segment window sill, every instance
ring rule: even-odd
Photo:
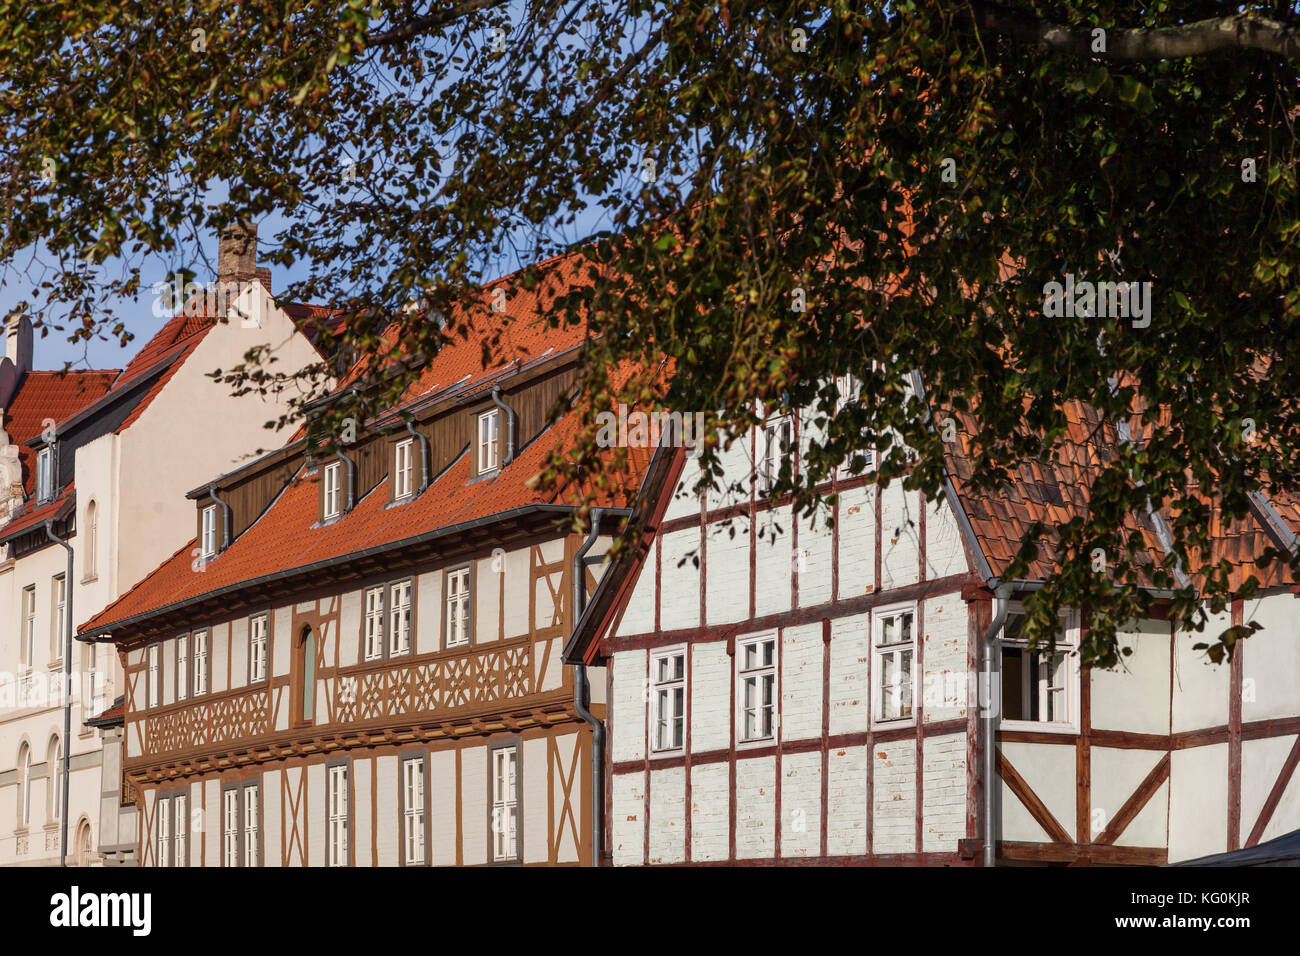
[[[1006,720],[999,718],[998,731],[1031,732],[1053,734],[1063,736],[1077,736],[1080,732],[1077,722],[1044,722],[1025,720]]]
[[[649,760],[651,761],[685,757],[685,750],[684,746],[669,750],[652,750],[649,755]],[[770,740],[764,742],[769,742]]]
[[[889,720],[873,720],[871,724],[872,731],[886,731],[899,729],[916,726],[916,721],[914,716],[909,717]]]
[[[755,749],[775,746],[777,743],[776,735],[767,737],[750,739],[746,740],[737,740],[735,747],[736,751]]]
[[[93,574],[87,577],[84,577],[80,580],[80,584],[85,585],[96,583],[98,580],[98,574]]]

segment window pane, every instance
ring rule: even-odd
[[[1025,670],[1024,649],[1017,647],[1004,647],[1002,655],[1002,698],[1001,702],[1002,718],[1008,720],[1028,720],[1024,706],[1025,684]]]

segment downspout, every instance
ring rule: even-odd
[[[215,482],[209,485],[209,498],[223,509],[223,541],[218,553],[222,552],[228,548],[231,542],[232,532],[232,514],[230,505],[217,496],[217,486]]]
[[[996,773],[996,732],[1000,707],[1000,686],[997,663],[996,642],[1008,612],[1011,585],[1003,583],[996,586],[996,611],[992,621],[983,638],[984,701],[982,718],[984,725],[983,755],[984,775],[984,867],[995,866],[996,846],[994,795],[999,792],[994,784]],[[997,700],[993,697],[997,689]]]
[[[429,440],[426,436],[415,429],[413,421],[407,420],[405,424],[406,430],[420,443],[422,460],[421,483],[419,487],[419,492],[423,492],[429,486],[431,479],[431,445]]]
[[[589,686],[586,663],[574,663],[573,668],[575,709],[580,717],[592,727],[592,865],[599,868],[603,840],[604,818],[604,756],[605,730],[603,722],[589,711]],[[585,571],[584,558],[596,539],[603,508],[591,508],[589,534],[573,559],[573,619],[575,629],[585,607]]]
[[[357,470],[356,462],[340,447],[337,451],[337,455],[348,465],[348,469],[346,506],[342,512],[345,514],[349,513],[353,508],[355,504],[355,482]]]
[[[502,462],[502,467],[509,464],[515,455],[516,437],[516,412],[501,400],[499,386],[494,386],[491,392],[491,397],[494,404],[505,412],[507,417],[507,436],[506,453]]]
[[[45,522],[45,530],[50,540],[61,545],[66,550],[65,599],[64,698],[64,729],[62,747],[62,796],[60,866],[67,867],[69,791],[69,778],[71,714],[73,615],[73,549],[69,543],[55,534],[52,519]]]

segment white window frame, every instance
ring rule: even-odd
[[[477,416],[476,431],[476,439],[478,475],[498,469],[500,461],[500,411],[494,408]]]
[[[37,502],[49,501],[53,496],[53,452],[51,447],[47,445],[39,450],[37,458],[36,489]]]
[[[23,588],[24,616],[23,624],[24,630],[23,640],[24,656],[24,665],[27,671],[34,670],[36,618],[36,585],[32,584]]]
[[[870,625],[871,681],[870,695],[872,728],[910,726],[915,724],[920,681],[916,672],[917,650],[919,640],[917,606],[915,601],[880,607],[872,611]],[[881,685],[886,658],[901,658],[904,652],[910,652],[910,710],[904,716],[884,717],[885,692]],[[911,641],[895,640],[882,645],[886,622],[911,614]],[[897,696],[901,706],[902,698],[901,686],[888,691]]]
[[[368,662],[382,659],[384,654],[385,610],[384,602],[385,596],[385,586],[377,585],[366,589],[364,594],[363,625],[364,636],[363,647],[363,661]]]
[[[201,513],[201,531],[200,552],[202,556],[206,558],[215,556],[217,545],[216,517],[217,505],[211,505],[204,508]]]
[[[413,605],[412,601],[413,583],[411,578],[389,584],[388,590],[389,654],[392,657],[410,655],[412,648]]]
[[[230,787],[222,791],[222,865],[226,867],[237,867],[241,864],[240,853],[240,796],[241,792],[239,787]]]
[[[404,500],[412,497],[414,490],[414,438],[406,438],[396,443],[394,450],[394,472],[395,476],[394,491],[394,500]]]
[[[62,741],[55,737],[55,744],[50,774],[51,784],[51,820],[59,821],[62,802]]]
[[[323,519],[327,521],[339,517],[341,513],[341,482],[342,466],[341,462],[333,461],[324,465],[323,474]]]
[[[1024,648],[1028,645],[1023,640],[1006,638],[1006,621],[998,639],[999,666],[998,671],[998,726],[1004,729],[1066,734],[1078,734],[1080,727],[1081,676],[1078,651],[1081,635],[1081,617],[1076,609],[1066,609],[1061,612],[1061,629],[1058,635],[1055,653],[1064,655],[1065,674],[1066,720],[1056,722],[1004,719],[1005,708],[1002,699],[1006,663],[1005,648]],[[1024,615],[1023,603],[1009,601],[1007,623],[1013,615]],[[1046,692],[1045,681],[1040,680],[1035,689],[1039,695],[1040,712],[1045,703],[1043,696]],[[1028,655],[1022,655],[1023,674],[1027,675],[1029,664]],[[1022,693],[1028,695],[1031,691],[1028,680],[1022,680]],[[1029,704],[1025,698],[1021,705],[1027,712]]]
[[[63,659],[65,636],[67,600],[67,586],[66,573],[61,573],[53,576],[52,583],[54,613],[51,660],[55,663],[61,663]]]
[[[327,767],[327,866],[336,867],[349,865],[348,841],[349,821],[348,764],[340,764]]]
[[[775,629],[736,637],[735,643],[735,663],[736,708],[734,716],[736,745],[738,749],[776,744],[780,734],[780,719],[779,634]],[[771,711],[770,734],[746,736],[746,717],[749,710],[756,711],[756,724],[761,730],[761,712],[769,707]],[[759,695],[755,707],[747,707],[746,688],[752,682]],[[762,702],[763,679],[771,676],[771,693],[769,703]],[[766,663],[761,653],[762,646],[770,642],[772,646],[771,663]],[[748,650],[752,647],[760,648],[760,654],[756,663],[751,665],[748,659]]]
[[[473,587],[471,568],[467,566],[462,568],[450,569],[446,572],[445,618],[446,630],[444,644],[445,648],[457,648],[470,646],[472,642],[473,617],[472,613]],[[463,586],[453,589],[453,582],[463,582]]]
[[[654,756],[669,756],[684,753],[688,714],[689,692],[689,680],[687,672],[687,649],[685,644],[653,650],[650,660],[650,705],[651,751]],[[669,745],[662,747],[660,736],[661,725],[665,720],[664,701],[671,701],[672,692],[678,688],[681,692],[681,704],[680,713],[672,713],[666,718],[674,723],[681,722],[681,743],[672,743],[671,727],[669,731]],[[661,677],[660,664],[680,657],[682,675]]]
[[[156,642],[146,647],[146,707],[155,708],[161,706],[162,699],[161,676],[161,644]]]
[[[240,812],[242,819],[242,865],[246,867],[256,867],[260,865],[261,853],[260,815],[261,811],[260,802],[261,786],[257,783],[242,783],[238,791]]]
[[[520,818],[519,793],[519,747],[516,743],[493,748],[490,752],[489,772],[492,799],[489,820],[491,862],[514,862],[519,860],[519,822]]]
[[[269,641],[269,614],[263,613],[250,617],[250,651],[249,684],[265,682],[268,675]]]
[[[172,861],[173,848],[172,837],[172,797],[159,797],[156,804],[155,813],[157,817],[157,855],[156,866],[161,867],[167,867],[175,865]]]
[[[424,865],[426,858],[425,762],[424,755],[415,755],[402,759],[403,815],[402,828],[404,865]]]
[[[191,690],[194,697],[208,694],[208,657],[209,651],[207,630],[197,630],[191,634],[191,648],[193,675]]]
[[[781,414],[770,417],[765,421],[759,436],[758,491],[763,494],[769,493],[779,477],[783,462],[798,451],[798,442],[794,416],[790,414]],[[778,440],[788,429],[788,443],[784,451],[779,450]]]
[[[179,635],[176,639],[176,698],[178,702],[187,699],[190,695],[190,668],[188,648],[189,640],[188,635]]]
[[[174,849],[174,866],[187,866],[189,862],[188,857],[188,836],[189,826],[188,793],[178,793],[171,799],[175,828],[173,835]]]

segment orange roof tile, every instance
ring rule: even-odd
[[[104,395],[118,374],[118,370],[90,371],[30,371],[24,376],[14,397],[3,411],[3,425],[11,443],[18,446],[22,467],[24,492],[29,496],[34,493],[35,474],[32,465],[34,450],[26,446],[26,442],[40,434],[46,420],[62,421]]]

